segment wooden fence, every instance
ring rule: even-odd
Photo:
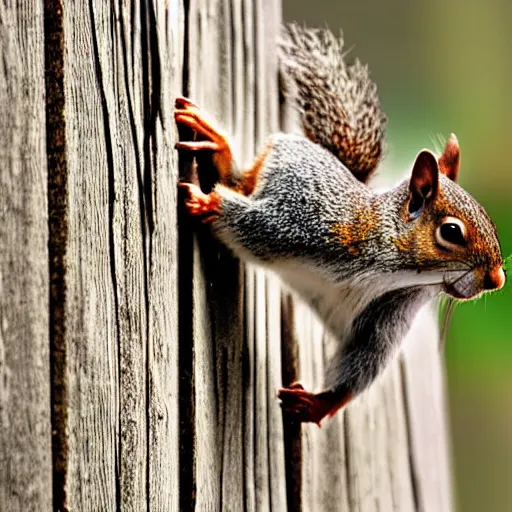
[[[178,159],[173,147],[178,137],[173,118],[174,97],[185,93],[218,118],[233,135],[243,157],[250,159],[269,133],[280,128],[277,64],[275,41],[282,20],[279,0],[88,0],[13,0],[0,4],[0,106],[0,511],[215,511],[450,511],[451,501],[442,367],[439,360],[435,310],[423,310],[409,336],[402,355],[371,390],[321,428],[284,423],[275,390],[299,377],[308,388],[320,389],[331,340],[305,306],[282,291],[277,280],[260,270],[243,266],[203,230],[196,233],[179,208],[176,185],[180,173],[195,178],[194,162]]]

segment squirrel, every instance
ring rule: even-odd
[[[177,142],[176,149],[210,155],[220,180],[208,194],[192,183],[178,183],[184,194],[187,213],[210,225],[214,235],[243,260],[251,260],[272,270],[312,308],[338,341],[336,353],[329,365],[324,389],[318,393],[308,392],[298,382],[278,392],[283,410],[297,420],[319,424],[366,389],[392,359],[419,309],[430,300],[443,293],[457,300],[468,300],[503,287],[506,279],[496,227],[481,205],[457,183],[460,165],[460,148],[455,134],[450,136],[440,156],[424,148],[414,159],[410,176],[391,189],[377,194],[367,183],[383,154],[386,117],[381,111],[375,84],[370,80],[369,71],[357,61],[350,66],[344,63],[343,41],[326,29],[305,29],[292,24],[285,30],[280,46],[280,69],[286,94],[293,94],[304,134],[278,133],[270,136],[266,145],[248,169],[238,173],[228,138],[205,113],[187,98],[176,98],[175,119],[178,125],[190,127],[196,134],[195,140]]]

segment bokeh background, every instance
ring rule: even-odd
[[[446,138],[454,131],[460,140],[462,161],[460,183],[482,203],[496,222],[505,257],[512,253],[512,5],[506,1],[431,0],[427,2],[412,2],[405,0],[284,0],[284,18],[316,26],[327,26],[337,33],[343,27],[346,48],[351,50],[349,57],[356,56],[369,65],[380,92],[381,103],[389,118],[388,130],[389,152],[379,171],[384,176],[403,174],[409,167],[418,151],[424,147],[435,149],[439,134]],[[503,512],[512,510],[512,283],[500,291],[473,302],[457,305],[447,338],[446,355],[457,507],[460,512]]]

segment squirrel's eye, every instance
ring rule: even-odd
[[[465,226],[460,220],[452,217],[447,217],[440,226],[436,229],[436,241],[442,246],[451,250],[454,246],[464,246],[466,242],[465,237]]]

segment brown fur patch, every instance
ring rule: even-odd
[[[349,221],[335,224],[331,227],[331,232],[335,234],[336,239],[343,247],[347,248],[347,253],[354,257],[360,256],[362,251],[362,245],[379,229],[380,223],[375,211],[372,211],[369,207],[361,206],[354,206],[354,218]]]

